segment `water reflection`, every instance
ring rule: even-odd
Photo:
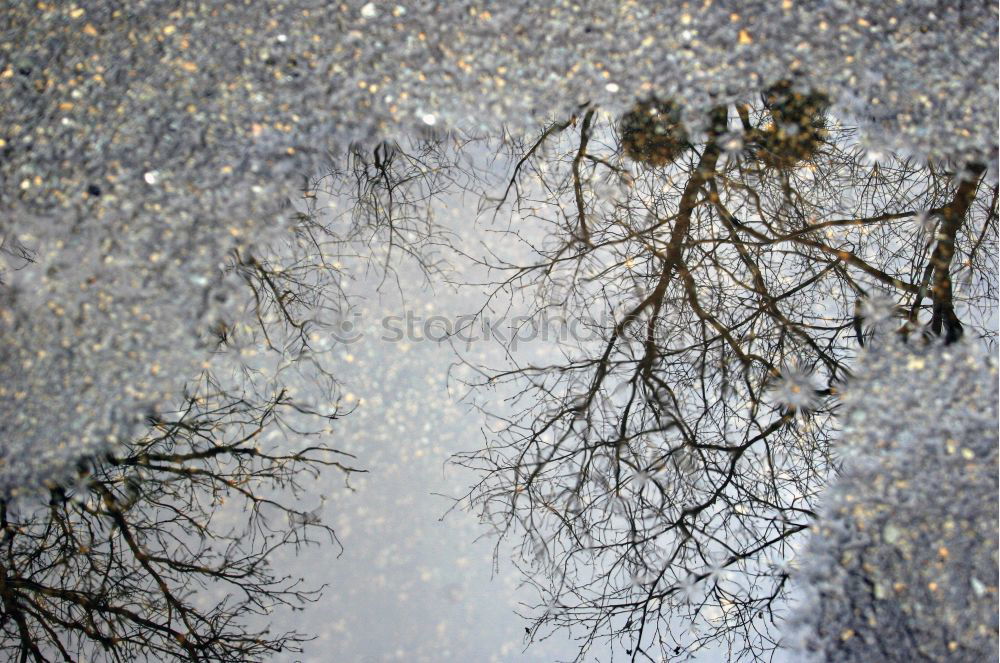
[[[485,441],[454,459],[475,473],[464,503],[515,545],[515,562],[540,593],[527,629],[528,642],[563,628],[582,635],[579,656],[594,648],[622,650],[630,657],[684,654],[724,642],[738,655],[764,656],[777,645],[790,565],[835,467],[838,397],[862,348],[891,338],[995,341],[997,188],[981,164],[927,163],[863,150],[853,129],[828,114],[826,96],[783,80],[753,99],[690,119],[678,100],[644,99],[618,119],[589,104],[525,137],[443,135],[347,150],[323,177],[304,186],[287,247],[232,255],[228,270],[245,302],[243,318],[216,321],[212,343],[233,355],[229,375],[214,373],[193,387],[180,413],[154,415],[150,433],[109,456],[81,465],[78,486],[53,488],[47,508],[3,506],[3,648],[23,660],[146,657],[259,661],[302,644],[305,634],[254,629],[245,616],[308,603],[319,595],[268,562],[280,548],[336,540],[320,510],[302,508],[300,482],[327,466],[349,474],[358,470],[324,441],[302,443],[302,417],[319,419],[318,433],[336,429],[338,356],[358,338],[350,280],[374,272],[377,288],[408,292],[406,263],[431,283],[446,284],[483,297],[464,324],[474,325],[499,311],[540,325],[556,312],[588,333],[531,343],[500,336],[502,368],[447,336],[437,337],[440,352],[457,352],[470,396],[487,417]],[[313,386],[303,400],[280,387],[293,376]],[[461,593],[449,583],[443,596],[456,603]]]
[[[838,463],[831,449],[838,436],[838,398],[862,348],[900,335],[917,344],[935,338],[954,343],[964,334],[991,344],[995,341],[996,247],[982,238],[996,237],[996,187],[981,164],[930,164],[894,155],[873,155],[857,144],[855,131],[827,114],[824,94],[780,82],[745,104],[715,109],[692,128],[680,127],[678,102],[642,101],[619,122],[586,108],[577,119],[553,124],[513,155],[510,185],[496,210],[526,250],[524,255],[484,257],[495,276],[495,297],[523,297],[539,319],[555,306],[596,324],[600,338],[490,372],[473,387],[506,393],[511,407],[493,412],[497,424],[487,446],[457,457],[484,477],[468,498],[501,533],[518,541],[522,568],[539,593],[530,638],[567,628],[583,638],[579,654],[607,646],[644,661],[724,645],[732,658],[766,656],[777,645],[788,594],[788,568]]]
[[[334,468],[350,475],[349,458],[321,441],[289,450],[282,420],[294,404],[283,392],[262,403],[225,395],[208,379],[197,385],[180,412],[154,417],[149,434],[106,456],[80,464],[76,485],[52,488],[48,506],[0,504],[2,535],[2,648],[12,660],[157,660],[240,661],[265,660],[282,651],[296,652],[310,637],[293,629],[285,632],[253,628],[253,615],[269,615],[277,608],[299,608],[320,598],[318,588],[268,563],[277,548],[336,544],[334,531],[307,513],[299,512],[295,497],[321,469]]]

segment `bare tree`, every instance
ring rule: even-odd
[[[297,652],[310,637],[296,631],[270,632],[270,614],[283,608],[295,610],[317,600],[323,587],[271,567],[276,552],[316,544],[339,544],[332,529],[320,521],[319,508],[306,512],[299,504],[323,471],[332,468],[350,478],[352,456],[328,445],[332,422],[343,414],[323,332],[328,316],[343,306],[343,292],[334,287],[339,271],[302,240],[302,226],[294,226],[287,246],[246,248],[233,254],[217,285],[206,289],[206,301],[197,302],[210,329],[204,374],[187,389],[176,412],[149,412],[145,435],[111,447],[99,456],[79,459],[75,481],[57,475],[43,490],[47,501],[28,485],[20,498],[0,498],[0,651],[18,661],[268,661],[278,652]],[[291,397],[303,378],[308,381],[308,399]]]
[[[296,216],[297,231],[303,244],[309,246],[327,262],[352,261],[362,270],[372,270],[381,275],[383,285],[389,279],[398,283],[396,268],[400,260],[413,261],[429,280],[447,269],[454,238],[434,216],[445,196],[461,194],[479,177],[476,167],[465,158],[466,148],[477,140],[451,133],[407,140],[353,145],[331,164],[322,177],[307,182],[303,189],[304,204]]]
[[[514,414],[498,414],[486,446],[456,459],[483,474],[468,498],[505,535],[520,538],[526,576],[539,590],[543,602],[532,608],[529,640],[566,627],[580,637],[579,659],[600,638],[635,661],[690,655],[705,645],[726,646],[734,659],[766,657],[773,649],[795,548],[815,516],[815,502],[837,466],[830,445],[836,438],[837,395],[860,345],[879,327],[941,335],[952,341],[964,332],[995,342],[997,188],[981,165],[925,164],[860,148],[854,132],[826,115],[824,96],[783,81],[764,92],[758,101],[715,109],[697,127],[683,128],[676,101],[646,100],[616,124],[591,105],[541,131],[536,141],[513,145],[510,176],[489,211],[531,255],[526,259],[489,255],[482,264],[497,274],[492,300],[520,296],[533,303],[531,324],[544,328],[555,316],[588,336],[563,348],[563,361],[492,369],[476,387],[507,395]]]
[[[186,398],[179,412],[151,418],[149,434],[103,457],[81,463],[77,485],[52,487],[48,506],[0,501],[0,648],[13,661],[133,660],[262,661],[281,651],[297,651],[307,637],[295,631],[274,633],[252,624],[281,607],[297,608],[318,598],[320,590],[303,579],[274,572],[268,560],[277,549],[335,541],[334,531],[297,507],[302,487],[324,468],[334,467],[348,475],[358,470],[345,463],[349,457],[321,442],[287,449],[285,415],[298,407],[283,392],[276,393],[268,402],[256,403],[222,394],[207,378]]]
[[[342,281],[358,269],[374,269],[390,280],[400,259],[413,259],[429,277],[440,272],[449,239],[434,222],[430,201],[454,189],[466,172],[458,168],[459,145],[453,138],[412,141],[404,150],[398,145],[352,146],[324,177],[306,183],[283,244],[277,236],[268,246],[250,244],[230,254],[218,281],[198,304],[208,331],[203,346],[217,358],[189,390],[177,412],[149,414],[148,433],[95,458],[81,458],[75,482],[51,481],[46,506],[29,497],[0,500],[0,650],[20,661],[133,660],[266,661],[279,652],[298,652],[310,636],[296,631],[271,632],[266,624],[273,610],[298,609],[318,599],[323,588],[271,567],[275,552],[316,544],[339,544],[332,529],[320,521],[319,508],[308,512],[299,505],[323,470],[332,468],[346,476],[363,471],[350,464],[353,457],[326,444],[333,422],[344,414],[332,360],[337,320],[352,307]],[[30,250],[0,244],[5,253],[30,261]]]

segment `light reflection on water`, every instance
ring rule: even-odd
[[[244,317],[214,328],[218,352],[207,391],[246,390],[247,402],[203,415],[205,446],[250,425],[243,410],[278,383],[288,388],[287,418],[268,419],[244,438],[290,454],[320,438],[339,467],[291,493],[286,483],[259,489],[291,501],[262,537],[329,526],[337,540],[261,554],[277,572],[305,577],[310,588],[326,584],[325,596],[290,620],[285,612],[255,620],[318,635],[303,660],[438,660],[548,660],[577,654],[569,635],[595,635],[590,655],[630,656],[637,647],[722,661],[719,646],[733,633],[739,650],[763,655],[781,630],[748,626],[782,614],[787,567],[800,547],[836,461],[838,399],[861,353],[900,334],[993,344],[996,336],[996,245],[995,175],[978,164],[922,163],[861,149],[855,132],[826,114],[823,94],[778,85],[751,103],[715,110],[701,133],[683,131],[670,103],[647,99],[621,121],[589,105],[522,138],[450,134],[349,149],[287,209],[295,233],[284,245],[233,256],[228,269],[243,280]],[[120,514],[136,513],[155,532],[160,471],[194,460],[137,453],[131,462],[115,457],[82,473],[75,494],[94,493],[73,517],[25,513],[32,523],[109,521],[102,547],[125,531]],[[238,453],[209,466],[226,477],[201,508],[228,525],[240,518],[221,505],[242,487]],[[179,551],[200,532],[183,526],[170,539],[147,544]],[[93,572],[83,563],[63,576],[45,569],[30,572],[59,584]],[[11,524],[4,537],[30,549],[31,543]],[[139,556],[110,561],[148,570]],[[556,319],[571,333],[541,335]],[[224,592],[212,580],[197,600]],[[167,416],[159,428],[176,435]]]

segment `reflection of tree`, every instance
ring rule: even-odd
[[[600,340],[565,349],[565,360],[493,372],[484,386],[511,385],[515,414],[499,421],[500,431],[487,447],[459,458],[486,475],[471,496],[506,533],[522,535],[528,574],[544,596],[531,637],[555,626],[582,629],[581,654],[601,636],[621,645],[635,659],[656,660],[655,650],[678,655],[711,643],[729,643],[735,658],[769,651],[797,536],[811,524],[817,496],[835,468],[830,455],[837,391],[861,342],[885,325],[956,339],[965,330],[992,339],[989,317],[995,298],[996,186],[986,187],[984,167],[973,165],[954,172],[896,157],[882,158],[856,147],[851,132],[820,117],[824,98],[783,85],[770,89],[762,104],[712,111],[700,140],[661,139],[667,146],[656,151],[656,132],[676,131],[676,118],[666,101],[637,106],[653,118],[638,128],[650,135],[639,141],[634,116],[622,128],[633,167],[623,166],[614,132],[593,107],[550,127],[512,159],[514,171],[502,199],[524,222],[512,225],[512,238],[530,248],[529,260],[490,259],[489,266],[506,274],[493,295],[532,294],[538,323],[555,311],[582,320]],[[653,158],[643,159],[641,148],[654,149]]]
[[[335,540],[334,531],[297,503],[323,469],[333,467],[350,476],[349,456],[314,438],[329,433],[329,423],[338,417],[337,387],[328,358],[330,342],[322,333],[328,317],[343,305],[344,295],[336,286],[340,274],[307,239],[311,227],[300,219],[286,247],[249,247],[233,253],[226,271],[197,304],[214,335],[210,347],[217,357],[186,395],[178,412],[150,415],[148,432],[97,457],[79,461],[77,482],[47,485],[48,506],[41,507],[30,485],[19,500],[0,499],[0,648],[13,661],[131,660],[265,661],[280,651],[297,651],[307,637],[295,631],[272,633],[263,623],[276,608],[298,609],[319,597],[319,589],[303,579],[277,572],[270,566],[276,552]],[[29,249],[7,244],[8,255],[30,261]],[[17,292],[3,292],[13,303]]]
[[[282,546],[299,546],[334,538],[333,531],[309,514],[295,509],[303,482],[326,466],[355,471],[340,462],[345,456],[321,443],[289,450],[282,445],[285,415],[296,407],[283,392],[264,403],[253,403],[220,393],[206,380],[177,413],[152,419],[151,433],[102,458],[82,464],[78,485],[52,489],[48,507],[0,505],[2,529],[0,647],[14,661],[132,660],[267,661],[276,651],[295,650],[306,639],[297,632],[277,633],[250,627],[248,619],[282,606],[297,607],[320,596],[301,579],[274,573],[267,559]]]
[[[274,555],[283,549],[336,541],[334,531],[297,503],[325,467],[353,474],[348,455],[313,439],[330,432],[329,424],[339,416],[338,387],[331,361],[336,320],[352,306],[343,282],[359,270],[373,269],[390,279],[401,257],[412,259],[429,275],[439,271],[448,239],[434,222],[428,202],[460,181],[454,151],[447,142],[426,139],[399,146],[352,147],[332,172],[304,189],[305,204],[293,217],[284,244],[248,245],[232,253],[218,279],[197,305],[208,330],[207,347],[218,356],[175,413],[150,415],[148,433],[98,458],[81,461],[75,485],[50,484],[46,508],[26,497],[15,503],[0,499],[0,647],[10,658],[26,661],[124,660],[264,661],[281,651],[297,651],[308,638],[297,631],[273,633],[259,625],[277,608],[297,609],[319,598],[319,587],[271,568]],[[15,268],[32,254],[15,243],[0,241],[0,249]]]
[[[445,254],[452,244],[452,238],[435,219],[435,203],[450,193],[463,189],[473,171],[459,160],[464,142],[452,135],[441,138],[412,139],[403,143],[383,142],[373,146],[355,145],[348,149],[343,160],[334,163],[323,177],[307,184],[304,193],[306,203],[298,216],[298,232],[303,244],[312,248],[326,261],[358,261],[364,269],[376,269],[385,278],[396,279],[396,266],[401,258],[410,260],[429,277],[440,272],[445,265]]]
[[[24,264],[31,262],[33,258],[31,253],[17,238],[7,234],[0,234],[0,285],[4,285],[4,272],[9,269],[14,268],[18,268]]]

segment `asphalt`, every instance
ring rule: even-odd
[[[213,320],[220,262],[232,247],[265,246],[285,227],[281,204],[346,144],[430,131],[523,131],[589,102],[616,114],[646,95],[679,100],[694,133],[703,108],[743,97],[782,77],[829,94],[841,116],[857,118],[872,149],[893,149],[919,157],[996,161],[997,7],[987,3],[766,2],[645,4],[626,2],[481,3],[475,2],[328,3],[310,2],[6,2],[0,12],[0,231],[8,248],[19,242],[35,253],[33,266],[4,255],[4,386],[0,388],[0,425],[9,461],[43,447],[69,449],[53,457],[70,459],[82,448],[81,429],[96,441],[131,435],[135,407],[171,393],[200,363],[199,329]],[[38,355],[40,341],[55,352]]]

